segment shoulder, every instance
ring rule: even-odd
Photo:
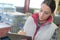
[[[35,21],[34,20],[32,17],[32,16],[29,16],[26,21],[25,24],[30,24]]]
[[[57,28],[57,25],[56,24],[52,22],[51,24],[52,26],[56,26]]]
[[[29,21],[33,20],[32,16],[29,16],[27,19],[27,21]]]
[[[34,19],[35,21],[38,17],[38,13],[34,13],[36,14],[31,14],[33,15],[29,16],[27,20],[33,20]]]
[[[36,14],[32,14],[32,18],[34,19],[38,18],[38,13],[34,13]]]
[[[56,29],[59,27],[54,23],[52,21],[51,26]]]

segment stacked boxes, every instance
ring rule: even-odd
[[[3,10],[2,4],[0,4],[0,23],[1,21]]]
[[[12,4],[4,3],[0,3],[0,22],[3,22],[5,18],[7,19],[5,20],[9,20],[6,18],[8,13],[9,12],[16,12],[16,9],[14,5]]]
[[[21,29],[22,29],[27,18],[26,14],[15,12],[7,14],[7,16],[4,20],[4,22],[8,24],[14,26],[12,28],[12,32],[16,32]]]
[[[1,8],[0,11],[0,23],[2,20],[1,19],[3,14],[2,13]]]
[[[2,14],[1,18],[2,16],[1,21],[3,22],[7,20],[8,20],[7,18],[7,14],[6,13],[2,13]],[[5,20],[5,19],[6,19],[6,20]]]
[[[12,4],[9,4],[5,3],[4,6],[4,11],[7,12],[15,12],[16,11],[16,7]]]
[[[1,3],[0,4],[0,22],[3,22],[12,26],[14,26],[12,28],[12,32],[16,32],[21,29],[23,28],[21,27],[23,27],[25,22],[27,18],[25,14],[16,12],[16,9],[14,5],[13,4]]]

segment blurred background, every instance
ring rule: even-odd
[[[27,18],[28,18],[28,16],[32,15],[33,13],[35,13],[35,12],[39,12],[39,10],[41,6],[41,4],[44,0],[0,0],[0,23],[2,23],[1,25],[3,25],[3,23],[7,24],[7,25],[10,25],[12,28],[11,28],[11,32],[16,33],[23,28],[24,24]],[[59,28],[58,28],[58,33],[57,36],[58,36],[57,40],[60,40],[60,0],[55,0],[56,1],[56,8],[54,13],[54,21],[53,21]],[[2,28],[2,29],[5,28],[5,26],[0,26],[0,30]],[[2,33],[0,33],[0,36]],[[2,22],[4,22],[2,23]]]

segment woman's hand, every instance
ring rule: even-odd
[[[17,34],[22,35],[26,35],[26,32],[20,30]]]

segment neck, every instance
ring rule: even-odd
[[[38,17],[38,23],[42,24],[46,22],[46,20],[40,20]]]

